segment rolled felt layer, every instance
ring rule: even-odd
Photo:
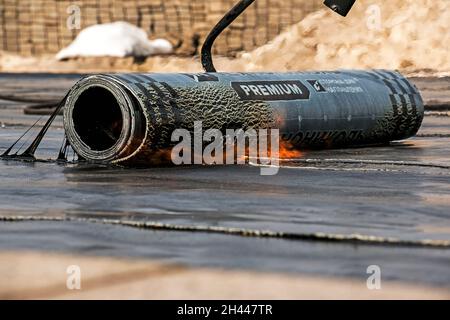
[[[219,129],[224,132],[228,129],[279,129],[281,139],[298,148],[327,148],[379,144],[408,138],[416,134],[422,123],[424,112],[423,100],[415,86],[397,72],[382,70],[360,71],[344,71],[329,72],[269,73],[212,73],[190,74],[129,74],[91,75],[80,80],[69,92],[64,110],[64,126],[68,140],[78,155],[88,160],[112,163],[132,163],[149,164],[159,150],[166,150],[175,144],[171,140],[172,132],[176,129],[194,130],[194,121],[202,121],[202,130]]]

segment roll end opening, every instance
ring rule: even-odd
[[[88,161],[113,163],[125,159],[134,153],[142,144],[145,139],[147,127],[147,121],[140,104],[126,86],[119,83],[113,78],[98,76],[90,76],[83,79],[74,86],[68,96],[64,111],[64,127],[68,141],[77,154]]]
[[[102,87],[91,87],[81,93],[78,99],[74,104],[72,117],[75,131],[81,140],[91,149],[95,151],[104,151],[110,149],[119,141],[124,125],[124,121],[121,109],[117,100],[110,91]]]

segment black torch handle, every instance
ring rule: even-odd
[[[256,0],[241,0],[228,12],[226,14],[217,24],[211,31],[207,37],[202,47],[201,52],[201,61],[205,72],[216,72],[216,70],[213,63],[211,51],[214,42],[219,35],[238,17]]]

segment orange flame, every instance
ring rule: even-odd
[[[281,159],[292,159],[297,158],[297,159],[302,157],[302,152],[296,148],[289,142],[284,140],[280,140],[279,147],[278,158]]]
[[[270,147],[263,155],[257,152],[251,153],[249,148],[247,145],[246,148],[245,155],[241,155],[239,159],[249,159],[253,153],[258,155],[257,160],[263,158],[271,158],[287,160],[288,159],[297,159],[302,157],[303,153],[289,142],[284,140],[280,139],[279,144],[279,150],[275,150],[273,155]],[[254,160],[256,159],[251,159]]]
[[[268,149],[261,153],[256,150],[251,150],[248,144],[246,145],[244,154],[238,154],[237,146],[234,144],[234,163],[237,163],[239,161],[245,163],[249,161],[259,161],[260,159],[273,158],[285,160],[302,158],[303,154],[298,148],[294,147],[290,142],[280,139],[279,144],[279,150],[274,150],[274,154],[272,154],[270,146]],[[172,147],[162,149],[155,151],[153,151],[150,156],[147,154],[146,160],[148,164],[148,162],[155,165],[163,165],[172,163],[171,155],[172,151]],[[223,151],[223,164],[227,163],[226,147],[224,144]],[[192,162],[194,158],[194,150],[192,150]],[[251,157],[257,155],[256,159]]]

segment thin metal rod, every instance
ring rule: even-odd
[[[240,0],[218,23],[211,31],[207,37],[202,47],[201,52],[201,61],[205,72],[216,72],[213,62],[212,57],[211,50],[215,40],[231,23],[245,11],[255,0]]]
[[[12,150],[17,144],[29,131],[33,129],[42,118],[41,116],[34,124],[30,127],[14,142],[0,157],[6,157],[10,155],[10,153]]]
[[[67,139],[66,134],[64,134],[64,136],[61,148],[60,148],[58,156],[57,161],[67,161],[67,150],[69,145],[70,145],[68,140]]]
[[[47,132],[52,123],[60,111],[61,111],[65,104],[68,94],[62,99],[58,106],[50,117],[47,121],[44,126],[38,134],[37,136],[29,147],[21,156],[22,157],[33,158],[37,148],[41,142],[43,138]]]

